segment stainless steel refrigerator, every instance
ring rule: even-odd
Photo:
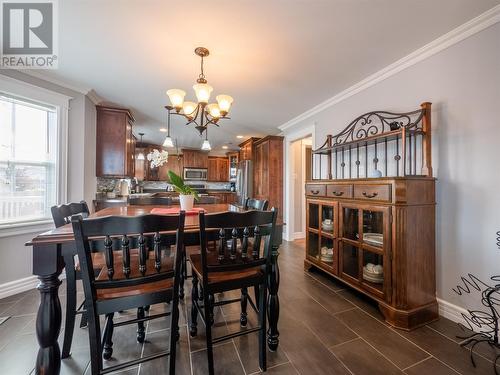
[[[253,191],[253,173],[252,162],[249,160],[243,160],[238,163],[236,179],[237,205],[243,206],[247,198],[252,197]]]

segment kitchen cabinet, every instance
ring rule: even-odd
[[[128,109],[108,106],[96,106],[97,113],[96,130],[96,177],[134,177],[135,169],[134,152],[135,154],[135,138],[133,135],[133,128],[134,118]]]
[[[163,146],[151,144],[143,143],[136,146],[135,157],[135,177],[140,181],[166,181],[168,178],[168,171],[171,170],[182,177],[183,167],[183,159],[182,155],[169,154],[168,161],[160,167],[156,168],[152,168],[149,161],[147,159],[147,155],[155,149],[162,150]],[[144,154],[144,159],[137,159],[140,153]]]
[[[228,157],[229,171],[229,179],[230,181],[234,181],[236,179],[239,160],[239,152],[234,151],[236,152],[230,152],[226,153],[227,157]]]
[[[237,199],[236,193],[234,192],[225,191],[223,192],[208,192],[209,196],[214,197],[217,199],[217,203],[224,204],[232,204],[236,203]]]
[[[254,146],[255,142],[259,140],[261,138],[251,137],[239,145],[240,149],[239,156],[239,160],[253,160],[253,156]]]
[[[226,157],[218,157],[208,156],[208,176],[206,180],[216,182],[225,182],[229,180],[229,159]]]
[[[208,158],[208,153],[203,151],[187,149],[182,150],[184,161],[184,167],[199,168],[208,168],[209,161]]]
[[[177,155],[169,154],[168,161],[161,167],[160,168],[160,176],[162,180],[168,180],[168,171],[172,171],[176,174],[182,177],[183,173],[183,155]]]
[[[140,144],[139,143],[135,149],[135,159],[134,157],[135,165],[135,178],[140,181],[148,180],[147,179],[147,159],[146,161],[147,149],[142,145]],[[138,157],[141,153],[144,158],[140,158]]]
[[[278,220],[282,219],[283,181],[283,137],[277,136],[267,136],[257,141],[253,144],[253,148],[254,174],[253,197],[257,199],[265,199],[269,201],[269,208],[274,207],[278,209]]]

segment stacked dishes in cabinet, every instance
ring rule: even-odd
[[[383,271],[383,266],[379,264],[376,265],[372,263],[367,263],[363,268],[363,279],[370,282],[378,284],[382,284],[384,280]]]
[[[333,248],[329,248],[325,246],[321,248],[321,251],[320,260],[324,262],[331,263],[333,262]]]

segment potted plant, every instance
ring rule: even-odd
[[[168,172],[169,181],[174,187],[175,191],[179,193],[179,195],[181,210],[188,211],[193,209],[194,201],[199,199],[197,192],[188,185],[186,185],[183,179],[172,171],[170,169]]]

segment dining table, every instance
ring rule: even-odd
[[[25,244],[33,247],[33,274],[39,278],[38,290],[41,297],[36,319],[36,334],[39,345],[35,368],[35,374],[59,374],[61,363],[61,354],[58,342],[61,326],[62,313],[58,290],[61,283],[60,276],[65,266],[64,257],[68,254],[76,255],[72,225],[68,224],[40,234]],[[271,268],[268,283],[268,299],[267,314],[269,326],[267,333],[267,343],[270,350],[275,352],[279,343],[278,321],[279,317],[279,301],[278,294],[279,284],[278,249],[282,242],[282,235],[283,223],[279,222],[276,226],[276,230],[271,248]],[[149,214],[158,206],[150,205],[130,205],[121,207],[109,207],[94,213],[88,217],[92,218],[111,216],[136,216]],[[185,245],[199,245],[199,214],[188,215],[185,220]],[[243,208],[230,204],[209,204],[198,206],[203,208],[206,213],[220,213],[229,211],[242,212]]]

